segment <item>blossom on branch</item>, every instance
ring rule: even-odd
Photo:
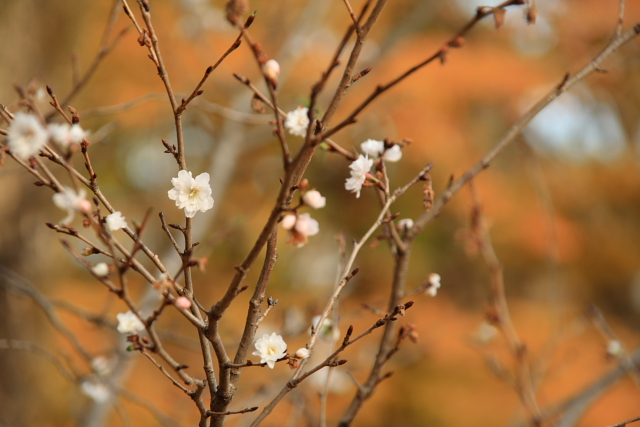
[[[92,267],[92,269],[93,273],[97,275],[97,276],[104,277],[108,275],[109,273],[109,268],[107,264],[103,262],[101,262]]]
[[[118,313],[116,317],[117,317],[118,323],[117,329],[119,333],[129,335],[137,334],[139,332],[145,329],[145,324],[131,311],[124,313]]]
[[[59,124],[53,123],[48,125],[47,129],[50,137],[60,148],[64,149],[68,148],[72,144],[78,144],[88,136],[88,132],[82,129],[82,127],[78,124],[70,125],[66,123]]]
[[[282,227],[289,231],[287,239],[287,243],[297,247],[301,247],[308,242],[308,237],[318,234],[319,230],[319,224],[315,219],[311,218],[309,214],[305,213],[306,214],[294,215],[286,215],[282,221]]]
[[[277,360],[285,357],[287,346],[285,342],[281,336],[274,332],[270,335],[264,334],[262,338],[258,339],[255,344],[256,351],[253,352],[252,355],[261,357],[260,363],[267,363],[269,368],[273,369]]]
[[[190,171],[180,170],[177,178],[172,178],[171,182],[174,188],[168,191],[168,197],[176,202],[176,206],[184,210],[186,217],[193,218],[198,211],[205,212],[213,207],[214,201],[211,196],[212,192],[209,182],[209,174],[205,172],[199,175],[194,179]]]
[[[24,161],[38,153],[43,148],[47,141],[48,135],[46,131],[36,116],[19,112],[17,112],[8,128],[7,145],[13,155]]]
[[[274,87],[278,86],[277,85],[278,79],[281,69],[279,64],[275,59],[267,60],[263,66],[263,72],[266,77],[270,80]]]
[[[116,231],[123,228],[127,227],[127,222],[126,224],[125,218],[120,211],[117,211],[105,217],[106,223],[110,231]]]
[[[347,179],[345,184],[345,188],[350,191],[356,193],[356,197],[359,198],[362,187],[366,179],[366,176],[369,172],[373,164],[373,160],[372,160],[367,157],[360,155],[358,159],[351,163],[350,167],[351,171],[351,177]]]
[[[302,107],[300,106],[295,110],[288,113],[284,123],[285,128],[289,131],[290,134],[302,137],[306,137],[307,128],[309,124],[308,112],[308,108]]]
[[[438,290],[441,286],[440,280],[441,280],[440,274],[432,273],[428,276],[427,281],[427,287],[425,293],[430,296],[435,297],[437,294]]]
[[[379,158],[382,154],[385,161],[392,162],[396,162],[400,160],[402,156],[402,152],[400,146],[394,145],[390,148],[385,150],[385,145],[383,141],[369,139],[361,144],[361,150],[367,155],[375,158]]]
[[[73,219],[76,212],[88,213],[91,209],[91,203],[86,198],[86,193],[84,189],[80,189],[77,193],[71,188],[65,186],[63,190],[53,195],[53,203],[59,208],[67,211],[67,216],[60,222],[63,224],[69,224]]]
[[[325,207],[326,203],[326,198],[322,196],[320,192],[316,190],[312,190],[307,192],[306,192],[302,198],[303,202],[307,205],[315,209],[319,209]]]
[[[105,384],[100,381],[96,379],[82,381],[81,385],[81,389],[83,393],[98,403],[102,403],[107,401],[110,399],[111,393],[109,389]]]

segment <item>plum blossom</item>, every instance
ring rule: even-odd
[[[104,277],[108,275],[109,273],[109,268],[107,264],[103,262],[101,262],[97,264],[92,268],[93,273],[97,275],[97,276]]]
[[[105,217],[106,223],[110,231],[116,231],[123,228],[127,227],[127,222],[126,224],[125,218],[120,211],[116,211]]]
[[[171,182],[174,188],[168,191],[168,197],[176,202],[176,206],[184,210],[186,217],[193,218],[198,211],[205,212],[213,207],[214,201],[211,195],[212,191],[209,182],[209,174],[205,172],[199,175],[194,179],[190,171],[180,170],[177,178],[172,178]]]
[[[25,161],[30,157],[36,154],[43,148],[47,141],[48,135],[45,129],[34,115],[17,112],[8,128],[7,145],[13,155],[22,160]]]
[[[145,329],[145,324],[131,311],[124,313],[118,313],[116,317],[117,317],[118,323],[117,329],[119,333],[129,335],[137,334],[139,332]]]
[[[385,161],[392,162],[396,162],[401,159],[402,155],[401,147],[397,145],[394,145],[390,148],[385,150],[385,146],[383,141],[369,139],[361,144],[361,150],[368,156],[376,158],[380,157],[384,153],[383,157]]]
[[[414,226],[414,221],[410,218],[406,218],[398,221],[396,225],[396,229],[400,232],[405,232]]]
[[[306,214],[294,215],[286,215],[282,221],[282,227],[289,231],[287,238],[287,243],[297,247],[301,247],[308,242],[308,237],[318,234],[319,230],[319,224],[315,219],[311,218],[309,214],[305,213]]]
[[[295,110],[288,113],[284,123],[285,128],[289,131],[289,133],[296,136],[305,137],[306,135],[307,128],[309,124],[308,112],[308,108],[302,107],[300,106]]]
[[[298,349],[295,353],[295,357],[299,359],[305,359],[309,357],[310,355],[310,353],[308,349],[303,347],[303,348]]]
[[[340,339],[340,332],[338,328],[331,319],[327,318],[324,321],[321,327],[319,327],[319,322],[322,317],[318,315],[313,318],[311,323],[314,327],[319,338],[323,341],[329,343],[334,342]]]
[[[256,351],[252,353],[255,357],[260,355],[261,359],[260,363],[267,363],[269,368],[273,369],[277,360],[285,357],[287,346],[285,342],[281,336],[274,332],[270,335],[264,334],[262,338],[258,339],[255,344]]]
[[[325,207],[326,203],[326,198],[322,196],[320,192],[316,190],[312,190],[307,192],[306,192],[302,198],[303,202],[307,205],[315,209],[319,209]]]
[[[63,224],[69,224],[73,219],[76,212],[88,213],[91,209],[91,203],[86,198],[86,193],[84,189],[80,189],[77,193],[71,188],[65,186],[63,190],[53,195],[53,203],[59,208],[67,211],[67,216],[60,222]]]
[[[345,188],[350,191],[356,193],[356,197],[359,198],[362,187],[366,179],[366,176],[373,164],[373,160],[366,157],[362,155],[356,160],[349,166],[351,170],[351,177],[347,179],[345,184]]]
[[[264,63],[263,68],[263,72],[266,77],[270,80],[274,87],[277,86],[278,77],[280,73],[281,69],[279,64],[275,59],[270,59]]]
[[[72,144],[78,144],[88,136],[88,132],[82,129],[82,127],[78,124],[70,125],[66,123],[59,124],[53,123],[48,125],[47,129],[50,137],[60,148],[66,149]]]
[[[81,389],[83,393],[95,401],[101,403],[108,401],[110,397],[111,393],[109,389],[105,384],[100,381],[96,379],[83,380],[81,384]]]
[[[435,297],[437,294],[438,290],[441,286],[440,280],[441,280],[440,274],[432,273],[428,276],[427,281],[427,287],[425,293],[430,296]]]

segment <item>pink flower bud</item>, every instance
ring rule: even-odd
[[[182,296],[177,298],[174,302],[175,307],[179,309],[180,310],[185,310],[190,308],[191,306],[191,301],[186,297]]]

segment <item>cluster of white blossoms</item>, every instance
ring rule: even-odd
[[[123,228],[127,227],[127,224],[125,218],[120,211],[116,211],[111,214],[105,217],[105,221],[110,231],[116,231]]]
[[[88,133],[81,128],[79,124],[71,125],[66,123],[62,124],[50,124],[46,129],[35,115],[19,112],[14,117],[8,128],[7,145],[12,154],[16,157],[24,161],[37,154],[45,145],[49,139],[56,143],[60,148],[64,150],[68,149],[71,144],[77,144],[87,137]]]
[[[350,168],[351,177],[346,180],[345,188],[350,191],[356,193],[356,197],[359,198],[361,190],[367,178],[375,159],[382,157],[386,162],[396,162],[400,160],[402,156],[401,146],[394,145],[386,150],[384,141],[370,139],[362,143],[360,147],[365,156],[361,154],[356,160],[351,163]]]
[[[69,187],[64,187],[61,191],[53,195],[53,203],[59,208],[67,212],[67,216],[60,222],[63,224],[69,224],[73,219],[76,212],[87,213],[91,210],[91,202],[86,197],[86,193],[84,189],[81,189],[77,192]]]
[[[296,136],[305,137],[309,123],[308,112],[308,108],[300,106],[297,109],[288,113],[284,123],[285,128],[289,131],[289,133]]]
[[[137,334],[139,332],[145,329],[145,324],[131,311],[124,313],[119,313],[116,315],[118,322],[117,329],[119,333],[129,335]]]
[[[286,355],[287,345],[281,336],[274,332],[270,335],[266,334],[255,342],[256,351],[251,354],[262,357],[260,363],[267,363],[269,368],[273,369],[277,360],[284,358]]]
[[[308,242],[308,237],[318,234],[319,230],[319,225],[318,221],[310,217],[308,213],[298,215],[294,214],[285,216],[281,223],[283,228],[289,231],[287,241],[290,244],[297,247],[301,247]]]
[[[308,242],[308,237],[319,233],[319,225],[318,221],[312,218],[308,213],[301,214],[295,213],[287,215],[282,219],[281,224],[284,229],[289,231],[287,238],[287,243],[297,247],[301,247]],[[304,193],[301,199],[302,203],[301,205],[305,205],[315,209],[320,209],[326,206],[326,199],[318,190],[309,190]],[[306,183],[303,187],[305,189]]]
[[[385,150],[385,145],[383,141],[369,139],[361,144],[361,149],[365,154],[374,158],[379,158],[381,155],[385,161],[391,162],[395,162],[399,161],[402,157],[402,153],[400,145],[394,145],[390,148]]]
[[[177,178],[172,178],[171,183],[175,187],[168,191],[168,197],[176,202],[176,206],[180,209],[184,209],[186,217],[193,218],[198,211],[205,212],[213,207],[214,201],[211,196],[212,192],[211,188],[209,184],[210,177],[208,173],[202,173],[193,179],[191,171],[180,170]]]

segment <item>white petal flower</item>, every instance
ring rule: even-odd
[[[286,230],[291,230],[295,226],[297,219],[296,215],[286,215],[281,222],[282,227]]]
[[[316,190],[311,190],[304,194],[302,198],[303,202],[307,205],[315,209],[319,209],[325,207],[326,203],[326,198],[322,196],[320,192]]]
[[[309,213],[297,215],[286,215],[282,221],[282,227],[289,231],[287,238],[287,243],[297,247],[301,247],[308,242],[308,237],[318,234],[319,230],[319,224],[315,219],[311,218]]]
[[[92,270],[97,276],[104,277],[108,275],[109,273],[109,268],[107,264],[103,262],[100,262],[93,267]]]
[[[281,69],[279,64],[275,59],[271,59],[264,63],[263,68],[264,75],[268,77],[272,82],[275,86],[277,83],[278,77],[280,73]]]
[[[284,357],[286,353],[287,346],[282,337],[274,332],[270,335],[266,334],[261,338],[256,341],[255,346],[256,350],[251,354],[262,357],[260,363],[266,363],[272,370],[275,366],[276,361]]]
[[[395,145],[385,151],[383,157],[387,162],[395,162],[399,161],[402,157],[402,153],[401,148],[399,145]]]
[[[425,292],[426,294],[431,296],[434,297],[437,295],[438,290],[441,286],[440,282],[441,278],[439,274],[433,273],[432,273],[428,276],[427,281],[428,287]]]
[[[311,218],[309,214],[305,213],[298,216],[298,220],[296,222],[295,227],[295,231],[296,231],[306,236],[312,236],[318,234],[319,230],[319,223],[315,219]]]
[[[14,118],[8,128],[7,145],[13,155],[20,159],[25,161],[30,157],[38,153],[46,143],[48,138],[48,134],[37,118],[33,115],[19,112],[15,114]]]
[[[367,157],[360,155],[358,159],[356,160],[349,166],[351,170],[351,177],[346,180],[345,187],[348,190],[356,193],[356,197],[359,198],[362,187],[366,179],[366,175],[369,171],[373,165],[373,161]]]
[[[322,327],[317,327],[322,316],[318,316],[313,317],[312,322],[319,338],[323,341],[328,343],[336,341],[340,339],[340,332],[339,330],[332,320],[328,318],[324,321]]]
[[[306,348],[301,348],[297,350],[295,354],[295,357],[302,360],[308,358],[310,355],[310,353],[308,349]]]
[[[198,211],[205,212],[213,207],[214,201],[211,195],[212,191],[209,182],[210,177],[208,173],[203,173],[199,175],[194,179],[190,171],[180,170],[177,178],[172,178],[171,182],[174,188],[168,191],[168,198],[175,200],[176,204],[180,209],[184,209],[186,217],[193,218]]]
[[[380,157],[384,151],[383,157],[386,161],[391,162],[396,162],[400,160],[402,156],[401,146],[395,145],[385,151],[384,142],[376,140],[370,139],[361,144],[361,150],[367,155],[376,158]]]
[[[397,222],[396,227],[399,232],[404,232],[413,227],[414,223],[414,221],[410,218],[404,218],[406,219],[402,219]]]
[[[47,129],[50,137],[61,148],[65,149],[72,144],[78,144],[88,136],[88,132],[82,129],[82,127],[78,124],[70,125],[67,123],[58,124],[55,123],[49,124]]]
[[[118,322],[117,330],[122,334],[131,335],[136,334],[140,331],[144,330],[145,326],[141,320],[131,311],[124,313],[120,313],[116,315]]]
[[[104,384],[98,380],[84,380],[81,384],[81,389],[83,393],[95,401],[101,403],[105,402],[109,400],[111,394],[109,388]]]
[[[290,134],[302,137],[306,137],[307,128],[309,124],[308,112],[308,108],[302,107],[298,107],[297,109],[288,113],[284,123],[285,128],[289,131]]]
[[[126,224],[125,218],[120,211],[117,211],[105,217],[105,220],[109,230],[114,231],[127,227],[127,222]]]
[[[56,206],[63,210],[67,211],[67,216],[60,222],[63,224],[69,224],[74,217],[76,212],[89,212],[91,209],[91,203],[86,198],[86,193],[84,189],[80,189],[77,193],[70,187],[64,187],[64,190],[53,195],[53,201]]]
[[[368,156],[372,157],[377,158],[383,153],[384,149],[384,143],[385,142],[371,139],[369,139],[362,143],[361,144],[361,150]]]

